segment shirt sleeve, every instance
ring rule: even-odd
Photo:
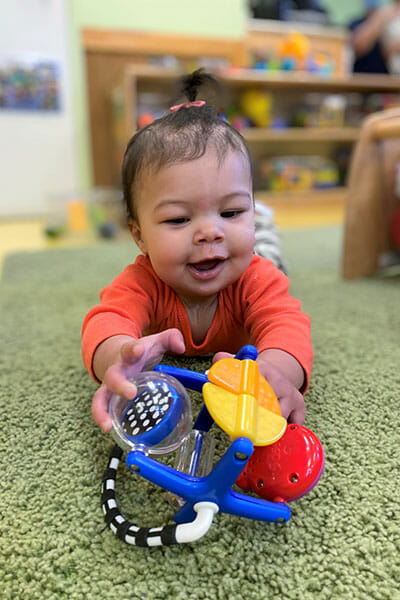
[[[303,368],[305,375],[305,382],[301,390],[303,394],[308,388],[313,360],[313,353],[311,341],[311,322],[309,317],[301,308],[301,302],[289,294],[290,280],[269,261],[256,257],[250,265],[247,275],[243,280],[240,293],[242,297],[244,318],[244,324],[250,335],[251,340],[257,348],[259,353],[268,349],[277,349],[282,350],[293,356]]]
[[[108,286],[103,289],[100,294],[100,304],[92,308],[85,317],[82,328],[82,342],[81,346],[83,362],[92,377],[97,380],[93,371],[93,356],[98,346],[104,341],[110,337],[118,335],[127,335],[135,338],[139,338],[150,322],[150,315],[153,308],[151,288],[153,288],[151,277],[144,269],[135,264],[129,266]]]

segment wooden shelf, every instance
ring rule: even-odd
[[[292,128],[280,129],[258,128],[251,128],[240,131],[248,143],[286,142],[302,142],[307,143],[324,142],[328,144],[333,143],[354,143],[359,138],[359,129],[355,127],[332,128],[314,127],[316,128],[306,127],[304,128]]]
[[[243,65],[246,58],[246,49],[242,40],[220,37],[214,37],[210,38],[180,35],[134,31],[130,30],[128,26],[126,31],[96,28],[84,28],[81,33],[82,41],[86,51],[93,53],[98,52],[103,54],[107,53],[127,55],[127,54],[140,55],[145,57],[157,55],[172,55],[191,58],[204,55],[223,58],[237,65]]]
[[[347,191],[347,187],[334,187],[336,188],[322,189],[281,191],[255,191],[255,200],[259,202],[267,205],[273,208],[286,208],[293,207],[297,205],[313,207],[321,204],[335,206],[341,208],[345,205]]]
[[[274,213],[274,220],[278,227],[283,229],[315,226],[340,225],[344,224],[345,216],[346,197],[347,193],[346,188],[332,188],[334,189],[320,190],[316,189],[305,192],[256,192],[256,200],[272,209]]]
[[[271,89],[294,89],[298,91],[321,91],[329,93],[338,92],[387,92],[400,93],[400,77],[376,74],[355,74],[343,76],[334,76],[323,78],[316,74],[298,71],[287,72],[283,71],[265,71],[250,69],[230,69],[218,74],[222,79],[228,82],[230,86],[246,87],[250,85],[261,86]]]
[[[248,88],[250,85],[272,89],[294,89],[298,91],[321,91],[329,93],[338,92],[372,92],[385,92],[400,93],[400,77],[382,74],[355,74],[343,76],[334,76],[323,78],[319,75],[300,71],[266,71],[254,69],[246,69],[230,68],[217,71],[217,76],[231,86]],[[174,81],[183,74],[183,70],[161,67],[156,65],[138,64],[127,68],[125,73],[128,78],[137,76],[141,79],[155,79],[159,82],[169,82]]]

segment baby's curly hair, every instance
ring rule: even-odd
[[[204,106],[183,107],[156,120],[149,125],[137,131],[130,140],[125,151],[122,167],[122,185],[124,202],[127,210],[128,218],[137,219],[135,204],[135,194],[141,174],[146,170],[156,171],[166,165],[193,160],[202,157],[210,146],[216,151],[220,163],[230,150],[241,152],[249,162],[250,172],[252,168],[250,155],[245,140],[238,131],[223,118],[218,110],[207,102]],[[222,96],[222,86],[214,76],[200,69],[180,79],[180,97],[184,96],[190,103],[197,99],[200,88],[213,88],[215,96]]]

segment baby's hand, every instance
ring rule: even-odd
[[[302,425],[305,420],[305,407],[304,398],[292,381],[297,381],[300,387],[302,379],[302,369],[299,364],[291,355],[279,350],[267,350],[258,356],[257,361],[260,372],[271,386],[276,395],[279,402],[282,416],[289,422]],[[219,352],[213,358],[213,362],[229,357],[233,358],[233,355],[223,352]],[[291,378],[284,376],[284,369],[278,369],[272,362],[284,365],[290,373]]]
[[[123,341],[115,358],[105,371],[102,384],[93,396],[92,405],[92,415],[96,423],[105,432],[110,432],[112,425],[111,418],[108,413],[108,408],[110,397],[114,394],[133,399],[136,394],[136,387],[127,379],[142,371],[150,370],[160,362],[165,352],[169,351],[179,354],[184,352],[185,348],[183,337],[180,331],[176,329],[169,329],[157,334],[146,336],[137,340]]]
[[[261,373],[271,386],[275,393],[279,402],[282,416],[290,423],[295,423],[300,425],[304,424],[306,412],[304,398],[300,391],[274,366],[260,359],[259,366]]]

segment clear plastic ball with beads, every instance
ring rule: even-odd
[[[134,399],[128,399],[122,396],[114,395],[110,398],[109,411],[112,420],[113,428],[112,433],[117,444],[126,451],[137,449],[144,450],[147,454],[162,455],[172,452],[178,448],[192,428],[192,410],[190,397],[180,382],[173,377],[162,373],[151,371],[145,371],[127,379],[137,387],[137,393]]]

